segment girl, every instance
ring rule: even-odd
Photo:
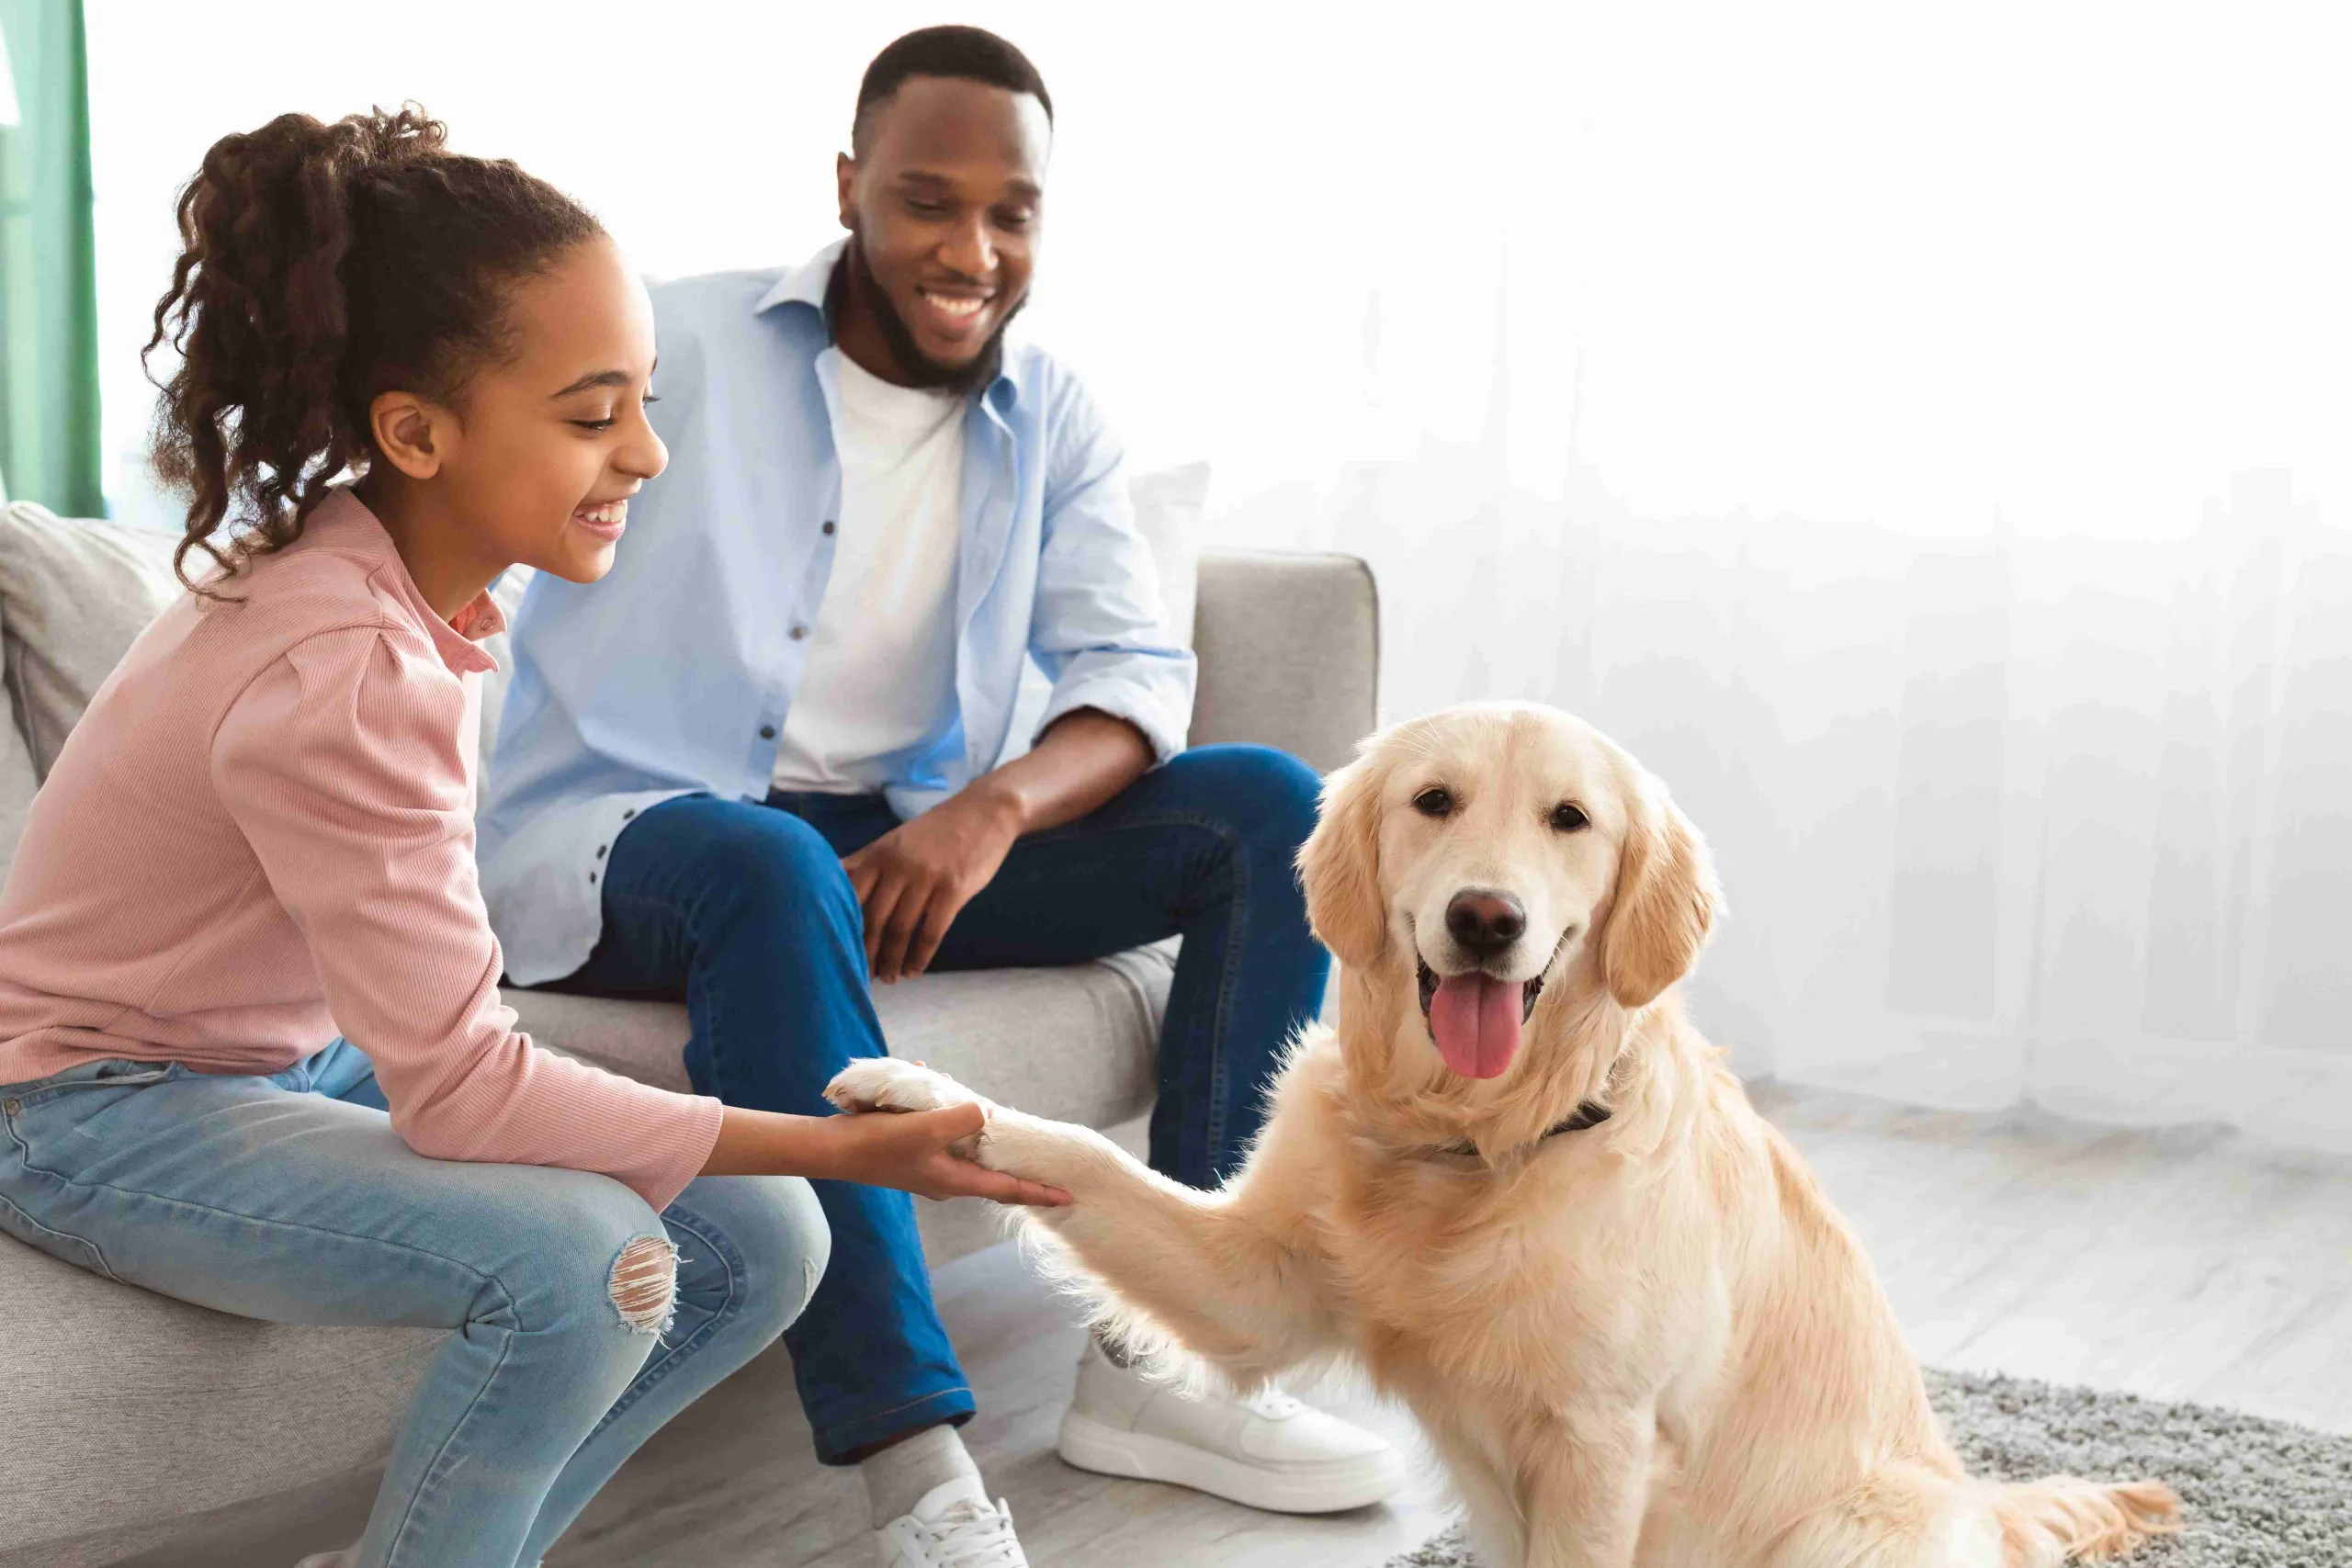
[[[514,1031],[472,861],[472,703],[499,615],[484,590],[514,562],[585,582],[607,570],[633,494],[666,460],[644,414],[655,355],[648,299],[594,218],[516,166],[447,152],[443,127],[413,109],[323,123],[295,114],[216,143],[178,206],[184,248],[154,325],[182,357],[159,412],[159,464],[192,494],[179,570],[193,590],[139,638],[74,730],[36,802],[0,908],[0,1226],[77,1266],[220,1310],[288,1323],[453,1327],[406,1416],[361,1541],[328,1562],[356,1568],[496,1568],[536,1562],[627,1456],[689,1402],[775,1339],[809,1298],[829,1249],[808,1176],[1035,1203],[1062,1196],[956,1160],[945,1147],[979,1127],[978,1111],[821,1120],[746,1111],[646,1086],[540,1050]]]

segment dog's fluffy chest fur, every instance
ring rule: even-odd
[[[1661,1317],[1687,1317],[1687,1305],[1631,1288],[1633,1275],[1657,1258],[1658,1185],[1637,1191],[1623,1179],[1623,1162],[1607,1148],[1607,1125],[1550,1137],[1493,1168],[1475,1156],[1403,1153],[1349,1124],[1342,1114],[1333,1131],[1342,1150],[1316,1224],[1334,1290],[1347,1302],[1357,1352],[1376,1379],[1404,1396],[1466,1380],[1540,1407],[1589,1376],[1594,1367],[1647,1365],[1662,1332]]]

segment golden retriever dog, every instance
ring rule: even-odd
[[[2016,1568],[2115,1555],[2177,1526],[2177,1500],[2161,1483],[1973,1481],[1938,1426],[1915,1360],[1863,1251],[1792,1145],[1762,1120],[1678,1000],[1721,902],[1707,849],[1659,783],[1608,739],[1566,714],[1515,704],[1453,709],[1376,735],[1328,784],[1321,820],[1300,859],[1313,927],[1343,967],[1338,1027],[1306,1031],[1272,1090],[1271,1115],[1245,1167],[1221,1191],[1193,1191],[1153,1173],[1095,1133],[995,1108],[971,1152],[984,1165],[1066,1189],[1074,1203],[1025,1215],[1131,1347],[1180,1349],[1246,1386],[1303,1363],[1346,1357],[1411,1408],[1447,1464],[1493,1568]],[[927,1068],[884,1060],[854,1066],[828,1091],[842,1110],[916,1110],[978,1098]]]

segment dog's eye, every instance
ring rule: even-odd
[[[1554,829],[1564,832],[1572,832],[1589,827],[1589,819],[1584,811],[1571,802],[1562,802],[1554,807],[1549,818],[1550,825]]]
[[[1414,796],[1412,803],[1416,809],[1431,818],[1442,818],[1451,814],[1454,806],[1453,798],[1449,792],[1441,787],[1431,786]]]

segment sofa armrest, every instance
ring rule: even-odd
[[[1194,640],[1199,668],[1191,743],[1253,742],[1280,748],[1327,773],[1352,758],[1356,743],[1376,727],[1379,624],[1376,588],[1369,565],[1351,556],[1210,549],[1199,558]]]

